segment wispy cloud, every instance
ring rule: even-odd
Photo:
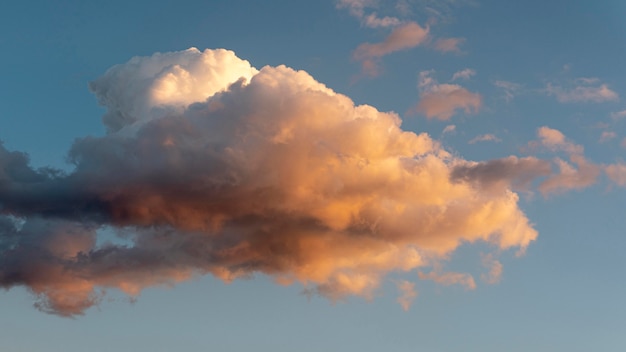
[[[482,262],[483,266],[488,269],[488,272],[484,274],[481,274],[481,280],[489,284],[495,284],[499,282],[501,278],[503,271],[503,265],[498,260],[494,258],[493,254],[481,254]]]
[[[502,140],[494,135],[495,134],[485,134],[477,136],[468,142],[470,144],[474,144],[478,142],[501,142]]]
[[[599,141],[600,143],[604,143],[616,138],[617,134],[615,132],[609,131],[603,131],[600,137]]]
[[[380,70],[378,66],[378,59],[391,53],[416,47],[427,40],[429,31],[428,27],[423,27],[415,22],[410,22],[395,28],[387,38],[383,42],[371,44],[367,43],[362,44],[354,51],[353,55],[354,59],[361,62],[364,73],[374,77],[379,74]]]
[[[561,193],[566,191],[575,189],[579,190],[589,187],[595,183],[600,173],[600,167],[585,158],[583,154],[584,148],[567,139],[563,133],[558,130],[545,126],[537,129],[537,135],[539,138],[539,142],[531,142],[529,145],[533,147],[541,146],[553,152],[564,152],[569,154],[570,163],[560,158],[555,158],[554,160],[559,172],[551,176],[540,184],[539,189],[544,195],[552,193]]]
[[[411,282],[404,280],[399,281],[395,284],[400,292],[400,296],[397,299],[397,301],[405,311],[409,310],[412,303],[418,294],[415,288],[415,284]]]
[[[456,130],[456,125],[448,125],[443,129],[442,134],[454,133]]]
[[[503,91],[504,95],[504,99],[508,102],[512,100],[519,92],[521,88],[521,85],[519,84],[507,81],[499,80],[494,81],[494,86]]]
[[[619,101],[619,94],[610,89],[607,84],[600,84],[598,79],[593,79],[585,78],[577,80],[575,85],[572,87],[566,87],[555,85],[549,83],[546,85],[545,92],[550,96],[555,96],[559,102],[564,103],[589,102],[598,103],[613,101]]]
[[[626,118],[626,110],[621,110],[623,111],[613,112],[610,115],[612,119],[617,120],[621,119]]]
[[[418,85],[420,92],[420,101],[414,110],[424,115],[428,118],[433,118],[441,120],[449,120],[459,109],[467,113],[476,113],[482,105],[482,98],[480,94],[471,92],[459,85],[453,84],[439,84],[432,76],[433,71],[422,71],[419,75],[419,80]]]
[[[467,68],[460,71],[454,73],[451,80],[453,81],[461,79],[463,80],[467,80],[471,78],[472,76],[476,75],[476,70]]]
[[[460,45],[465,42],[465,38],[440,38],[434,41],[433,46],[435,50],[446,53],[450,52],[461,53]]]
[[[463,286],[466,290],[473,290],[477,287],[474,279],[471,275],[467,273],[449,272],[443,272],[441,273],[436,270],[434,270],[428,273],[419,272],[418,275],[420,279],[425,280],[431,280],[439,284],[447,286],[454,285],[459,285]]]

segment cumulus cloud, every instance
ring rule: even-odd
[[[438,51],[446,53],[447,52],[454,52],[459,53],[461,52],[460,45],[464,43],[465,39],[463,38],[438,38],[434,43],[434,49]]]
[[[550,96],[555,96],[559,102],[563,103],[586,102],[603,103],[601,102],[615,101],[619,100],[619,95],[614,91],[609,88],[607,84],[599,84],[598,79],[579,79],[574,87],[568,87],[556,86],[548,83],[545,89],[546,93]]]
[[[25,154],[0,147],[0,287],[26,286],[36,297],[38,309],[71,317],[98,303],[110,288],[135,297],[148,286],[171,285],[208,273],[226,281],[263,273],[285,284],[300,283],[305,291],[338,300],[347,295],[373,296],[385,274],[426,268],[451,255],[460,245],[484,240],[498,250],[527,247],[538,235],[518,205],[518,195],[507,187],[484,187],[497,181],[483,181],[480,167],[450,154],[428,135],[401,130],[399,116],[367,105],[356,106],[351,99],[324,86],[307,73],[282,66],[257,69],[228,50],[190,50],[136,58],[110,69],[90,87],[107,110],[104,119],[108,134],[77,139],[67,155],[74,168],[69,173],[48,168],[32,169]],[[449,273],[432,272],[421,277],[446,284],[457,281],[471,289],[469,277]],[[102,241],[103,229],[112,228],[123,244]]]
[[[379,74],[380,70],[378,66],[378,59],[391,53],[416,47],[425,42],[428,38],[429,28],[420,26],[417,22],[408,22],[408,23],[398,26],[381,42],[372,44],[366,43],[359,45],[353,54],[354,59],[361,62],[362,66],[363,72],[371,76],[375,76]]]
[[[449,120],[459,109],[467,113],[476,113],[482,105],[482,98],[480,94],[471,92],[459,85],[453,84],[439,84],[432,76],[433,71],[422,71],[419,75],[418,87],[420,91],[420,101],[414,110],[430,119]]]
[[[493,134],[485,134],[477,136],[468,142],[470,144],[474,144],[478,142],[495,142],[497,143],[502,141],[502,140]]]

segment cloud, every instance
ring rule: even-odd
[[[564,152],[569,154],[570,163],[558,157],[553,160],[559,172],[550,176],[539,185],[539,190],[545,195],[552,193],[561,193],[570,190],[575,189],[579,190],[593,185],[596,181],[600,173],[600,167],[589,161],[583,155],[584,150],[583,146],[575,144],[571,141],[560,131],[546,126],[542,126],[536,131],[540,141],[533,141],[529,143],[529,148],[534,149],[540,147],[545,148],[553,152]]]
[[[395,52],[416,47],[425,42],[428,38],[429,28],[421,27],[417,22],[409,22],[393,29],[391,33],[383,42],[371,44],[372,43],[365,43],[358,46],[353,54],[354,59],[361,62],[364,73],[372,76],[379,75],[378,60],[382,57]]]
[[[545,126],[541,126],[537,131],[537,135],[540,139],[539,143],[544,147],[552,151],[563,151],[572,154],[582,154],[585,149],[581,146],[575,144],[567,139],[563,133],[558,130]]]
[[[482,105],[482,98],[480,94],[471,92],[461,86],[454,84],[439,84],[435,79],[431,77],[432,71],[421,71],[419,77],[420,101],[414,110],[430,119],[449,120],[458,110],[462,110],[466,113],[476,113]]]
[[[439,284],[447,286],[453,285],[457,284],[462,286],[468,290],[474,290],[476,286],[474,278],[470,274],[466,273],[448,272],[440,273],[435,270],[426,274],[421,272],[418,273],[419,278],[423,280],[431,280]]]
[[[472,69],[466,68],[466,69],[459,71],[453,74],[452,81],[454,81],[460,79],[467,80],[471,78],[472,76],[476,75],[476,71]]]
[[[458,47],[465,42],[465,38],[438,38],[434,43],[434,49],[438,51],[446,53],[447,52],[452,52],[461,53],[461,49]]]
[[[509,156],[509,157],[480,162],[473,162],[463,161],[459,162],[452,168],[451,179],[456,182],[468,182],[474,184],[476,188],[497,193],[507,189],[517,189],[524,190],[529,189],[533,181],[541,177],[546,177],[552,175],[552,169],[549,161],[544,160],[532,157],[519,158],[515,156]]]
[[[448,125],[443,129],[442,134],[454,133],[456,130],[456,125]]]
[[[613,182],[622,187],[626,187],[626,164],[622,163],[615,163],[617,164],[612,164],[605,167],[605,171],[607,175]]]
[[[418,295],[417,291],[415,289],[415,284],[405,280],[402,280],[398,282],[397,281],[396,285],[401,294],[397,299],[397,301],[405,311],[409,310],[411,305],[414,300]]]
[[[502,141],[501,139],[497,137],[493,134],[483,134],[485,135],[481,135],[477,136],[468,142],[470,144],[474,144],[478,142],[485,142],[489,141],[498,143]]]
[[[615,132],[608,131],[604,131],[601,135],[599,141],[600,143],[604,143],[609,141],[613,139],[617,136]]]
[[[614,112],[610,114],[611,118],[615,120],[617,120],[621,119],[626,118],[626,110],[621,110],[623,111]]]
[[[36,296],[38,309],[65,316],[80,314],[103,298],[107,290],[117,289],[135,298],[145,287],[171,285],[208,273],[226,281],[264,273],[284,284],[299,283],[305,291],[335,300],[350,295],[373,297],[387,273],[424,269],[451,255],[462,244],[486,241],[499,251],[510,248],[525,249],[538,235],[518,205],[518,195],[506,187],[483,191],[480,171],[466,171],[455,178],[459,165],[471,163],[449,153],[427,135],[401,130],[399,115],[359,104],[319,83],[307,73],[283,66],[255,69],[228,50],[184,51],[136,58],[112,68],[90,86],[107,111],[104,120],[108,134],[77,139],[67,155],[74,168],[69,171],[30,168],[27,155],[0,147],[0,288],[24,286]],[[468,277],[429,273],[423,277],[444,283],[458,281],[469,288]],[[109,228],[121,241],[107,242]]]
[[[504,92],[504,99],[508,102],[512,100],[518,93],[521,88],[521,85],[519,84],[507,81],[500,80],[496,80],[493,84]]]
[[[614,91],[609,88],[607,84],[599,84],[597,79],[584,79],[578,81],[576,86],[572,88],[565,88],[561,86],[553,86],[552,84],[548,83],[545,90],[549,96],[555,96],[559,102],[563,103],[586,102],[603,103],[601,102],[615,101],[619,101],[619,95]]]
[[[551,193],[560,193],[574,189],[578,190],[586,188],[594,184],[600,173],[600,167],[589,161],[581,155],[570,155],[570,161],[577,166],[577,168],[563,159],[557,158],[555,160],[560,172],[550,177],[540,184],[539,189],[544,195]]]
[[[498,260],[494,258],[493,254],[488,254],[486,255],[482,255],[482,262],[483,266],[489,270],[486,274],[481,274],[481,280],[489,284],[494,284],[498,283],[501,279],[503,268],[502,264]]]

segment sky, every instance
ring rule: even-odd
[[[622,351],[626,345],[626,283],[623,279],[626,216],[626,67],[626,3],[621,1],[371,0],[277,1],[63,1],[8,2],[0,12],[0,107],[0,346],[2,351],[283,351]]]

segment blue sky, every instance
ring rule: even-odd
[[[438,351],[620,351],[626,346],[623,269],[625,189],[626,49],[626,5],[619,1],[365,1],[228,1],[148,2],[32,1],[4,5],[0,15],[0,63],[4,68],[0,98],[0,168],[0,286],[0,344],[5,351],[156,351],[213,349],[226,351],[411,350]],[[226,76],[208,74],[198,60],[211,56],[220,63],[205,66]],[[476,223],[477,209],[489,209],[483,220]],[[23,162],[15,151],[29,154],[30,167]],[[149,67],[158,69],[145,77],[136,72]],[[248,83],[228,87],[243,75]],[[42,167],[59,169],[60,174],[44,173]],[[137,56],[135,63],[108,70]],[[177,80],[162,81],[164,71]],[[86,291],[98,300],[82,299]],[[355,108],[365,103],[377,110]],[[362,119],[346,119],[345,111]],[[306,78],[287,68],[307,72]],[[167,60],[155,53],[171,53]]]

